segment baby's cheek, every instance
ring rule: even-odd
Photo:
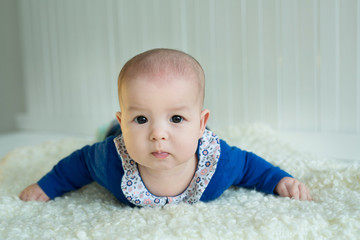
[[[139,147],[136,143],[136,139],[129,137],[125,137],[128,135],[124,134],[123,137],[124,135],[124,142],[126,149],[126,150],[132,159],[136,158],[136,151],[137,153],[136,148]]]
[[[185,154],[190,156],[196,153],[196,152],[198,145],[198,140],[197,138],[194,138],[190,139],[184,139],[182,143],[178,145],[183,147],[179,150],[182,151],[184,155]]]

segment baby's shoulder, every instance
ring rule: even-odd
[[[95,143],[91,147],[92,151],[89,155],[88,161],[88,165],[91,170],[91,172],[97,176],[97,178],[104,180],[106,178],[110,178],[114,175],[118,174],[119,172],[123,172],[121,161],[117,152],[116,147],[114,141],[114,137],[109,137],[103,141]]]
[[[103,141],[95,143],[89,147],[88,151],[87,152],[89,161],[90,160],[92,160],[92,164],[96,165],[105,165],[110,164],[113,162],[118,162],[119,160],[118,155],[114,141],[114,137],[108,137]]]

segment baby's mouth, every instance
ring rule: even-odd
[[[156,158],[160,159],[164,159],[168,157],[169,153],[165,152],[158,151],[160,152],[156,151],[158,152],[152,152],[152,155]]]

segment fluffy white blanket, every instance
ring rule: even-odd
[[[170,205],[160,209],[142,209],[123,206],[106,190],[95,184],[91,184],[78,191],[73,192],[46,203],[20,201],[17,196],[23,188],[36,181],[44,174],[61,158],[88,142],[78,139],[67,139],[59,141],[46,142],[40,145],[20,148],[13,151],[0,161],[0,239],[330,239],[358,239],[360,235],[360,168],[358,164],[335,161],[299,151],[284,142],[270,129],[261,125],[254,125],[217,131],[218,135],[226,140],[231,144],[256,153],[276,165],[281,167],[307,184],[315,201],[305,202],[263,194],[255,191],[235,188],[228,189],[218,200],[208,203],[200,203],[193,205]]]

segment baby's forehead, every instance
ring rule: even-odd
[[[166,81],[174,80],[185,81],[183,82],[190,81],[198,86],[199,94],[203,102],[204,94],[205,77],[201,65],[191,56],[185,53],[176,50],[168,49],[155,49],[140,54],[129,60],[122,69],[119,75],[118,84],[119,96],[121,99],[121,94],[125,85],[137,79],[149,79],[160,84],[166,84]]]
[[[165,89],[177,92],[179,88],[184,89],[188,89],[187,94],[194,94],[199,95],[199,91],[200,91],[198,82],[194,77],[176,74],[174,73],[150,73],[146,74],[140,74],[135,77],[131,79],[127,79],[124,83],[122,87],[122,94],[129,93],[141,90],[145,90],[150,92],[154,91],[158,89]]]
[[[196,81],[184,77],[164,74],[166,75],[161,76],[157,74],[149,74],[147,75],[143,75],[128,81],[123,85],[121,92],[119,96],[120,106],[122,110],[134,109],[133,106],[137,106],[137,110],[141,109],[143,110],[150,106],[162,106],[166,105],[168,110],[170,109],[174,110],[175,109],[179,110],[186,108],[187,109],[201,109],[203,105],[203,100],[201,96],[199,86]],[[181,105],[181,109],[179,107]]]

